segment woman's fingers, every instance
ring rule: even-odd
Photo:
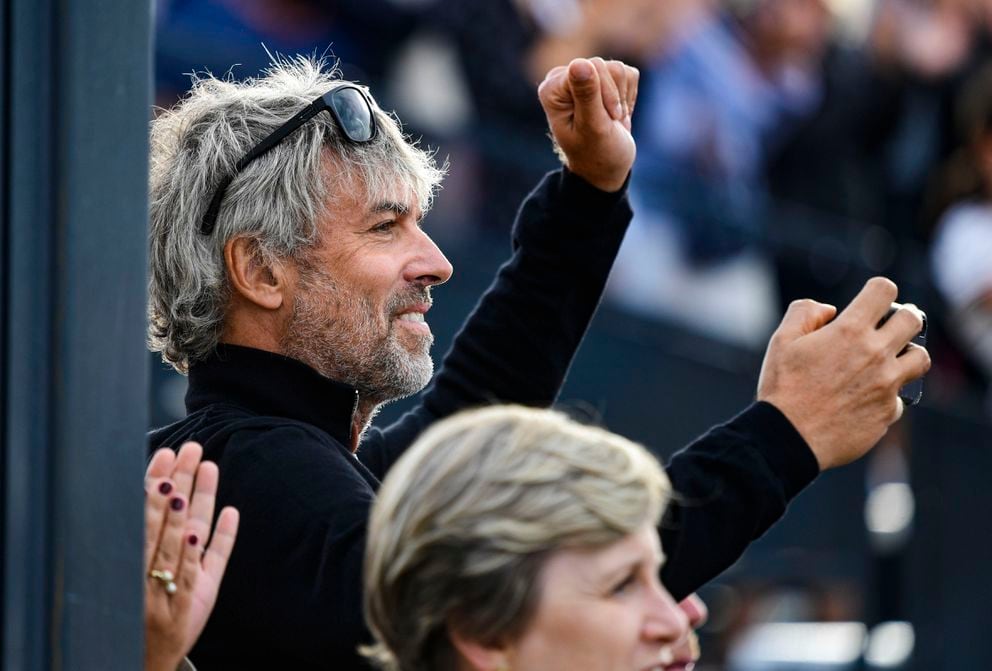
[[[161,448],[155,452],[150,460],[146,470],[145,479],[145,485],[147,491],[150,481],[171,476],[174,467],[175,457],[175,453],[169,448]]]
[[[209,539],[215,504],[215,499],[219,476],[216,464],[209,462],[204,462],[199,465],[196,474],[193,496],[190,502],[189,518],[187,529],[198,536],[201,541],[201,547]]]
[[[220,514],[210,543],[203,559],[203,567],[205,572],[219,585],[236,540],[239,521],[239,513],[235,508],[225,507]]]
[[[145,574],[149,572],[158,547],[168,509],[168,503],[171,495],[175,488],[173,482],[168,478],[158,478],[146,482],[147,491],[145,505],[145,527],[146,533],[144,553]]]
[[[186,621],[189,615],[200,569],[201,551],[203,540],[196,532],[187,528],[182,538],[181,559],[175,579],[178,588],[172,598],[171,604],[177,631],[186,631]]]
[[[150,571],[168,571],[175,578],[179,568],[179,563],[182,551],[183,536],[187,518],[187,498],[181,494],[175,493],[168,498],[168,508],[166,520],[156,552],[149,566]]]
[[[172,477],[176,485],[178,493],[182,494],[187,500],[192,496],[195,477],[203,452],[202,447],[196,442],[187,442],[181,447],[176,456]]]

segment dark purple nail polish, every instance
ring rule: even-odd
[[[198,542],[198,538],[195,534],[191,534],[188,538],[188,542],[190,546],[196,546]]]
[[[173,511],[181,511],[184,507],[185,504],[182,498],[176,497],[170,501],[170,506]]]
[[[158,488],[160,493],[164,495],[168,495],[172,491],[173,487],[171,483],[167,481],[163,481]]]

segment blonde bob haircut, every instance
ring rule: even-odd
[[[549,555],[560,548],[595,547],[610,544],[650,523],[658,523],[671,492],[669,481],[655,458],[643,447],[603,429],[582,425],[557,412],[514,406],[496,406],[460,413],[429,428],[396,464],[383,483],[372,511],[365,562],[365,612],[377,643],[363,652],[388,671],[446,671],[455,668],[455,655],[447,633],[452,628],[462,636],[487,644],[512,640],[524,631],[538,604],[538,575]]]

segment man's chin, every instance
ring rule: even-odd
[[[393,353],[388,370],[387,379],[383,380],[378,390],[373,393],[380,398],[380,402],[389,402],[413,395],[423,390],[430,382],[433,376],[434,368],[433,360],[429,353],[413,353],[404,351]]]
[[[425,388],[430,382],[433,376],[434,370],[434,365],[433,360],[429,353],[424,354],[411,357],[409,371],[409,378],[410,382],[408,396],[419,392]]]
[[[434,340],[434,336],[429,330],[423,331],[414,331],[413,329],[401,327],[393,330],[390,334],[390,339],[394,348],[406,352],[413,357],[425,356],[429,357]]]

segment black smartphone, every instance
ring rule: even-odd
[[[918,404],[922,398],[923,392],[923,383],[924,377],[922,376],[908,383],[901,388],[899,392],[899,396],[903,401],[905,405],[910,406]],[[926,344],[927,324],[927,319],[925,313],[923,315],[923,325],[921,331],[910,342],[925,348]],[[894,302],[890,307],[887,313],[879,322],[876,328],[881,328],[892,315],[902,306]],[[904,354],[909,349],[907,345],[897,356]]]

